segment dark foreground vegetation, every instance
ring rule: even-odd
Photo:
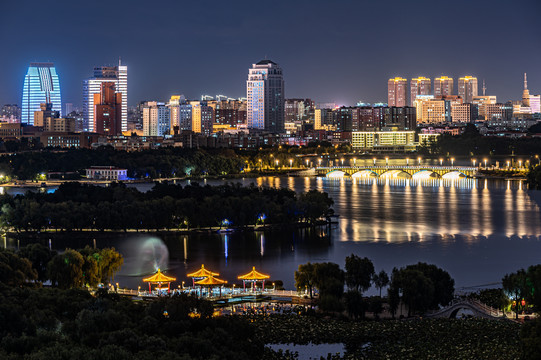
[[[160,229],[186,229],[206,227],[244,227],[250,225],[278,224],[283,225],[303,223],[308,224],[315,224],[318,218],[328,215],[333,202],[326,193],[313,190],[303,194],[299,194],[287,189],[244,187],[240,185],[202,186],[196,184],[184,186],[178,185],[156,184],[152,190],[144,193],[117,183],[107,187],[87,185],[76,183],[64,183],[53,193],[28,193],[24,196],[18,195],[14,197],[5,195],[0,198],[2,212],[0,219],[2,227],[19,231],[38,231],[49,229],[73,231],[87,229],[97,230]]]
[[[58,359],[152,360],[179,359],[295,359],[294,355],[274,352],[266,348],[266,344],[289,343],[302,344],[343,343],[347,353],[334,359],[538,359],[541,343],[541,320],[531,320],[523,325],[508,321],[471,319],[455,320],[442,319],[378,320],[354,321],[355,317],[345,317],[343,313],[305,311],[298,315],[214,317],[214,308],[211,302],[182,294],[145,301],[137,301],[100,289],[90,292],[84,288],[92,283],[87,274],[93,274],[94,283],[109,281],[122,262],[113,249],[95,249],[69,250],[59,255],[38,244],[32,244],[15,252],[0,248],[0,358],[11,360]],[[446,273],[434,266],[421,263],[393,271],[390,282],[391,286],[399,286],[402,296],[408,286],[405,282],[416,282],[431,289],[431,302],[423,301],[428,305],[439,300],[433,295],[449,286]],[[341,274],[351,289],[367,288],[372,280],[379,287],[382,273],[375,274],[367,258],[348,257],[347,272]],[[319,278],[311,279],[323,297],[326,288],[319,281],[325,279],[336,286],[332,276],[340,276],[333,264],[313,264],[312,272]],[[537,267],[532,267],[526,273],[526,281],[535,283]],[[63,272],[64,279],[80,279],[76,281],[59,282],[54,277]],[[53,279],[52,287],[43,288],[43,281]],[[522,280],[520,271],[507,277]],[[495,292],[490,298],[496,301],[502,294]],[[399,285],[392,283],[399,277]]]

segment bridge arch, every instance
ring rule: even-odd
[[[378,177],[378,175],[375,171],[367,169],[363,169],[356,172],[351,175],[352,178],[361,178]]]
[[[400,169],[390,169],[380,174],[380,178],[387,179],[396,179],[398,178],[403,179],[407,179],[412,178],[410,174]]]
[[[442,175],[442,179],[451,180],[455,179],[459,179],[467,177],[467,175],[460,171],[451,171]]]
[[[333,179],[343,178],[347,175],[346,172],[339,170],[335,170],[328,172],[326,175],[327,178],[335,178]]]
[[[413,172],[412,178],[415,179],[433,179],[438,178],[441,176],[432,170],[424,169],[425,170],[420,170],[414,173]]]

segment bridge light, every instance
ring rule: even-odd
[[[309,159],[306,159],[306,167],[308,167],[309,163]]]
[[[353,163],[355,167],[356,165],[356,158],[353,158]]]
[[[451,158],[451,166],[453,166],[454,162],[455,159],[453,158]]]
[[[474,168],[476,165],[476,159],[472,159],[473,165]]]
[[[522,161],[520,160],[518,162],[519,164],[519,168],[523,167],[522,166]]]
[[[420,167],[421,161],[421,157],[418,157],[418,164]]]
[[[375,167],[376,164],[376,158],[373,158],[373,163]]]
[[[388,162],[389,158],[387,157],[385,157],[386,162],[386,166],[388,166]]]
[[[341,162],[342,167],[343,166],[344,160],[342,157]]]
[[[442,166],[443,160],[442,158],[439,159],[440,162],[440,166]]]
[[[290,164],[290,168],[292,168],[292,164],[293,160],[291,159],[289,159]]]
[[[407,166],[409,166],[409,158],[406,158]]]
[[[320,159],[322,158],[318,159],[318,166],[321,166],[322,159]]]
[[[507,161],[507,168],[511,167],[510,166],[510,161]]]
[[[484,167],[486,170],[487,166],[487,160],[485,157],[484,162]]]

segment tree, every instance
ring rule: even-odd
[[[324,263],[314,263],[314,285],[319,291],[320,295],[331,295],[340,298],[344,291],[344,272],[340,269],[339,265],[331,262]]]
[[[53,285],[66,289],[69,288],[77,288],[82,287],[84,279],[83,270],[84,259],[80,253],[71,249],[67,249],[64,253],[54,256],[48,265],[48,275]]]
[[[402,291],[402,300],[408,307],[408,316],[417,312],[423,312],[430,308],[434,295],[434,286],[431,280],[420,271],[406,268],[406,269],[401,270],[400,281],[401,279],[400,287]]]
[[[353,254],[349,255],[351,256],[346,257],[345,265],[346,273],[346,283],[349,288],[358,291],[362,292],[367,290],[370,288],[372,276],[374,275],[374,268],[373,264],[371,260],[367,258],[361,258]]]
[[[37,279],[37,272],[32,268],[32,264],[28,259],[20,257],[10,250],[0,248],[0,282],[9,286],[20,286],[30,281]]]
[[[366,310],[366,305],[364,302],[362,295],[359,291],[355,290],[350,290],[344,294],[346,310],[350,316],[354,318],[354,319],[358,319],[359,317],[364,318]]]
[[[516,273],[506,274],[502,280],[502,286],[504,290],[510,297],[514,299],[516,318],[518,319],[519,308],[521,299],[527,294],[527,275],[525,269],[520,269]]]
[[[113,283],[114,281],[114,274],[119,271],[124,261],[123,256],[119,253],[113,248],[104,248],[99,251],[98,264],[99,278],[101,282],[106,283],[112,278]]]
[[[454,281],[448,272],[434,265],[420,262],[418,264],[406,266],[406,269],[417,270],[421,272],[425,276],[430,279],[434,287],[434,294],[430,306],[431,309],[437,309],[439,305],[444,306],[448,304],[454,297]]]
[[[33,269],[35,269],[37,273],[37,279],[42,282],[45,282],[47,279],[47,265],[52,258],[56,255],[56,251],[52,251],[47,247],[41,244],[37,243],[33,243],[21,248],[18,252],[18,256],[28,259],[32,264]]]
[[[387,274],[384,270],[381,270],[378,274],[374,274],[372,279],[375,286],[379,289],[380,293],[380,299],[381,297],[382,288],[386,287],[389,283],[389,278]]]
[[[303,290],[303,289],[308,288],[311,300],[313,297],[313,291],[315,274],[314,270],[315,266],[309,262],[306,264],[300,264],[297,271],[296,270],[294,275],[295,281],[295,286],[299,292]]]
[[[541,311],[541,265],[535,265],[531,266],[527,269],[527,292],[526,296],[528,301],[533,305],[536,311]]]

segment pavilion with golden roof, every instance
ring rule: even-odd
[[[265,280],[270,278],[270,275],[264,274],[257,271],[256,272],[255,265],[250,273],[249,271],[249,273],[239,276],[238,275],[238,279],[243,280],[243,286],[244,292],[246,289],[246,282],[251,282],[252,287],[252,291],[254,289],[257,282],[258,281],[262,281],[262,289],[264,289],[265,284]]]
[[[158,269],[156,273],[153,275],[149,277],[143,279],[143,282],[148,282],[149,286],[149,292],[152,292],[152,284],[156,284],[158,289],[158,291],[162,289],[161,285],[163,284],[167,284],[168,294],[170,291],[170,283],[177,280],[175,279],[177,278],[167,276],[162,273],[160,269]]]
[[[219,276],[219,273],[213,272],[208,270],[204,268],[204,264],[202,264],[200,269],[194,272],[188,274],[185,276],[193,278],[192,279],[192,280],[194,288],[196,284],[196,280],[202,280],[209,277]]]

